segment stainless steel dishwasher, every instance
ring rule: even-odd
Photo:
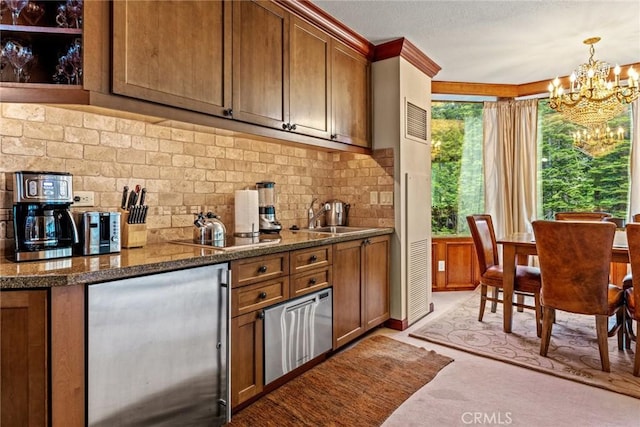
[[[332,346],[332,289],[329,288],[285,302],[265,310],[264,333],[265,385],[299,366],[330,350]]]
[[[219,264],[102,283],[88,286],[87,333],[88,348],[87,369],[87,425],[93,427],[132,426],[216,426],[226,424],[230,415],[229,358],[229,303],[230,293],[226,284],[230,283],[227,264]]]

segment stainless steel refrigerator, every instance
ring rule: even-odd
[[[110,426],[213,426],[225,424],[230,417],[229,344],[229,304],[230,296],[227,264],[219,264],[109,282],[88,286],[87,333],[87,414],[88,426],[95,427]]]

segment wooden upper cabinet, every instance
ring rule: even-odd
[[[289,73],[289,13],[273,3],[266,1],[242,1],[233,3],[233,118],[252,123],[282,129],[283,123],[288,123],[289,113],[288,99],[289,93],[288,77]]]
[[[231,50],[230,46],[231,18],[231,2],[125,0],[113,2],[113,92],[119,94],[215,115],[222,115],[231,104]]]
[[[332,50],[332,132],[331,139],[340,142],[366,147],[371,147],[369,112],[370,108],[370,70],[369,61],[363,56],[354,50],[335,40]]]
[[[330,55],[330,45],[332,41],[329,35],[315,27],[296,17],[292,17],[290,32],[290,124],[295,127],[292,131],[312,136],[328,139],[330,135],[330,113],[331,101],[330,84],[331,78]]]
[[[111,91],[116,94],[211,115],[225,117],[253,125],[257,134],[263,134],[265,127],[283,131],[275,136],[287,139],[287,132],[370,148],[370,64],[365,54],[337,40],[330,30],[304,15],[298,15],[283,3],[261,0],[232,1],[122,0],[113,2]],[[103,93],[109,92],[109,81],[100,71],[109,63],[109,54],[104,52],[102,46],[108,41],[104,31],[89,31],[88,43],[100,53],[87,65],[88,90]],[[101,27],[106,27],[102,3],[97,2],[89,7],[88,19]]]

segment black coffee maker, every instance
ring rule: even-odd
[[[70,206],[73,202],[72,175],[67,173],[53,172],[19,171],[14,173],[14,196],[13,217],[15,244],[15,261],[40,260],[72,256],[73,246],[79,241],[77,228],[70,211]]]

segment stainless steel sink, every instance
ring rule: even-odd
[[[340,226],[326,226],[310,229],[301,229],[298,231],[308,232],[328,234],[345,234],[358,233],[365,232],[373,230],[373,228],[362,227]]]

